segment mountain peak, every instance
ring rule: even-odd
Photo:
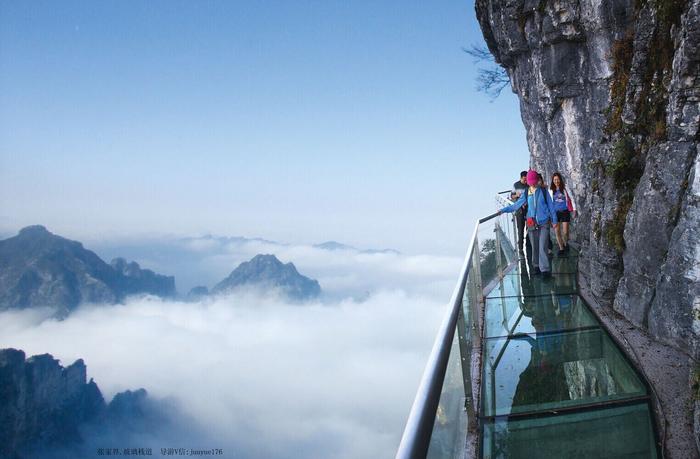
[[[140,265],[134,261],[128,262],[125,258],[121,257],[117,257],[112,260],[110,264],[116,271],[126,275],[133,275],[133,273],[141,271]]]
[[[224,293],[245,286],[254,286],[266,290],[277,290],[294,300],[304,300],[316,297],[320,294],[320,286],[318,282],[300,274],[292,262],[282,263],[275,255],[267,254],[258,254],[248,261],[242,263],[225,279],[219,283],[212,289],[212,293]]]
[[[22,228],[19,232],[19,236],[34,236],[32,237],[41,236],[49,236],[53,234],[47,230],[47,228],[42,225],[32,225]]]
[[[256,254],[250,261],[246,262],[255,265],[285,266],[275,255],[269,254]]]
[[[354,247],[336,241],[327,241],[319,244],[315,244],[314,247],[320,249],[333,251],[336,250],[348,250],[355,251],[359,250]]]
[[[0,241],[0,310],[50,305],[56,307],[58,316],[65,317],[82,302],[97,303],[112,303],[121,301],[128,295],[145,293],[172,297],[175,293],[174,278],[167,276],[162,276],[141,268],[134,262],[116,261],[115,266],[108,265],[95,253],[84,248],[80,242],[70,240],[49,232],[44,226],[34,225],[23,228],[17,236]]]

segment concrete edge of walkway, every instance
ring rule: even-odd
[[[578,272],[579,294],[586,302],[608,332],[622,348],[630,360],[645,377],[652,387],[652,397],[663,454],[666,459],[700,459],[693,430],[693,405],[689,388],[689,380],[692,367],[690,357],[678,349],[655,340],[644,331],[636,327],[620,314],[610,308],[604,307],[597,302],[591,293],[588,283]]]

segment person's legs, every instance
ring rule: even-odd
[[[547,242],[550,238],[549,227],[547,226],[541,226],[538,231],[539,245],[539,255],[538,259],[540,271],[545,272],[550,272],[550,265],[549,260],[547,254]]]
[[[560,226],[562,225],[558,225],[554,230],[558,245],[560,250],[564,250],[564,247],[565,243],[562,236]]]
[[[535,269],[539,269],[540,249],[540,243],[539,236],[540,232],[538,228],[537,230],[528,230],[527,232],[530,242],[530,246],[532,249],[532,263]],[[545,252],[546,256],[546,244],[542,247]]]
[[[568,222],[564,222],[559,226],[562,226],[562,237],[563,243],[566,247],[568,244],[569,228],[569,224]]]

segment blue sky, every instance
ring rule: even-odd
[[[476,66],[460,47],[482,42],[472,1],[402,2],[398,1],[234,1],[116,1],[44,2],[0,1],[0,229],[11,232],[27,224],[42,223],[59,234],[88,239],[160,234],[214,234],[254,236],[299,243],[333,239],[359,246],[391,247],[408,252],[455,253],[463,250],[476,218],[493,210],[493,192],[509,187],[529,160],[516,97],[507,90],[494,102],[475,90]]]

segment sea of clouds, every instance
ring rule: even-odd
[[[461,260],[457,258],[365,252],[350,249],[332,251],[311,247],[252,241],[180,240],[178,250],[191,251],[193,268],[209,287],[241,262],[258,253],[274,253],[284,262],[293,261],[301,273],[318,279],[325,294],[317,300],[301,305],[264,292],[243,291],[227,296],[211,297],[195,303],[138,296],[120,305],[83,305],[62,322],[52,318],[50,308],[0,313],[0,347],[22,348],[28,355],[49,353],[67,365],[82,357],[88,366],[88,377],[94,378],[108,401],[119,391],[144,387],[152,397],[175,399],[183,413],[199,425],[194,431],[206,432],[206,438],[182,438],[183,445],[172,445],[172,438],[155,441],[154,447],[223,448],[226,457],[261,458],[374,458],[393,457],[441,317],[455,282]],[[156,263],[136,258],[143,266],[163,272],[157,264],[168,262],[163,257]]]

